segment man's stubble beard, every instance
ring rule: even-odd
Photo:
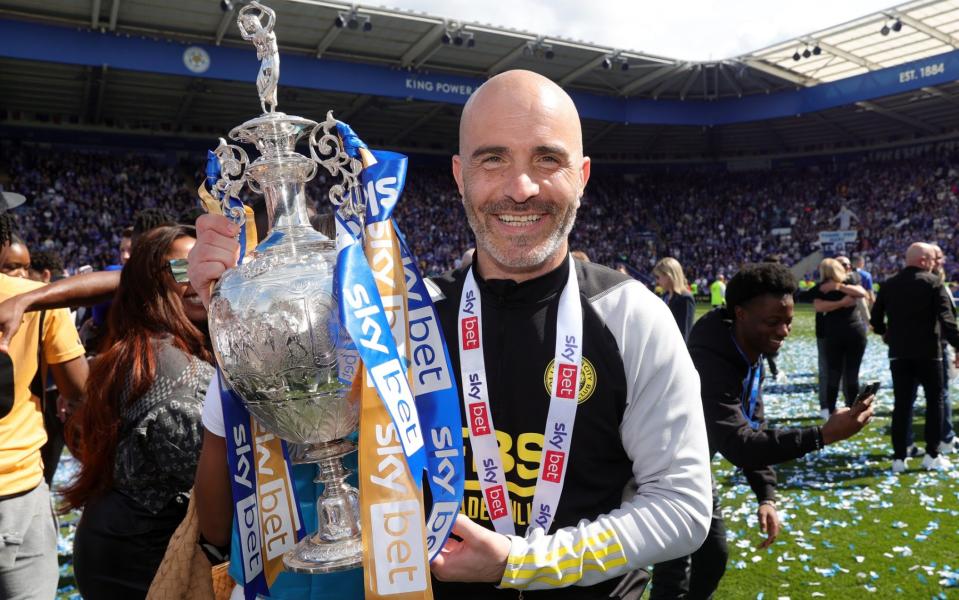
[[[536,247],[525,246],[529,241],[523,236],[518,236],[519,247],[497,248],[491,239],[483,218],[488,213],[477,214],[467,190],[463,197],[463,202],[468,222],[475,236],[477,247],[483,249],[499,264],[505,267],[528,270],[543,264],[559,250],[574,226],[579,202],[570,205],[558,227],[552,231],[548,237]],[[507,201],[517,213],[531,212],[542,207],[542,203],[531,201],[521,204],[506,200],[489,207],[500,211]],[[555,205],[547,203],[548,211],[547,219],[555,216]],[[523,206],[532,207],[527,209]]]

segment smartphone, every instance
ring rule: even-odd
[[[864,401],[868,397],[873,395],[877,392],[881,385],[879,381],[871,382],[861,389],[853,404],[855,406]]]

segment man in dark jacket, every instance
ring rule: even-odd
[[[772,262],[745,266],[729,281],[726,294],[727,308],[718,308],[703,316],[693,327],[688,344],[693,361],[701,379],[701,390],[711,455],[718,451],[728,460],[742,469],[760,504],[758,515],[761,530],[769,537],[759,546],[764,547],[773,542],[780,527],[775,507],[776,477],[771,465],[794,459],[831,443],[843,440],[860,431],[873,415],[871,397],[849,409],[840,407],[822,426],[770,430],[765,423],[762,395],[763,357],[778,351],[790,332],[794,309],[793,295],[797,288],[796,280],[786,267]],[[711,528],[702,547],[692,555],[654,566],[651,599],[710,599],[724,572],[728,553],[718,495],[714,493],[714,508]]]
[[[894,406],[892,422],[893,472],[900,472],[906,469],[908,438],[917,387],[921,384],[926,396],[926,418],[924,434],[926,443],[926,454],[922,464],[925,469],[942,469],[949,466],[949,461],[938,453],[943,430],[942,391],[943,385],[941,340],[945,340],[955,348],[959,348],[959,333],[948,293],[939,279],[932,271],[936,263],[936,253],[932,244],[914,243],[906,250],[906,267],[882,285],[872,312],[871,323],[875,332],[883,337],[889,348],[889,355],[894,391]]]

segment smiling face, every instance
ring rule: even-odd
[[[204,323],[207,319],[207,313],[197,293],[189,283],[177,283],[176,286],[181,299],[184,311],[188,319],[195,323]],[[165,260],[182,259],[186,259],[190,251],[197,241],[191,237],[182,237],[177,239],[173,242],[167,255]]]
[[[772,294],[764,294],[754,298],[746,303],[735,307],[735,324],[737,336],[745,352],[754,360],[760,355],[772,355],[779,351],[790,333],[794,312],[794,301],[791,294],[776,295]]]
[[[453,171],[469,222],[477,241],[477,264],[483,277],[523,280],[541,275],[557,267],[567,255],[567,241],[589,173],[589,158],[583,157],[579,117],[570,97],[551,81],[531,72],[511,71],[493,78],[477,90],[464,109],[460,129],[460,154],[453,158]]]

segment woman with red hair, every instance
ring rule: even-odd
[[[206,311],[186,278],[186,257],[196,240],[192,227],[162,226],[140,235],[134,245],[109,312],[107,339],[91,370],[85,402],[66,432],[69,445],[82,465],[77,477],[63,492],[67,508],[84,507],[74,542],[74,565],[78,587],[85,600],[145,597],[170,538],[185,514],[202,440],[201,410],[204,393],[214,372],[206,327]]]

